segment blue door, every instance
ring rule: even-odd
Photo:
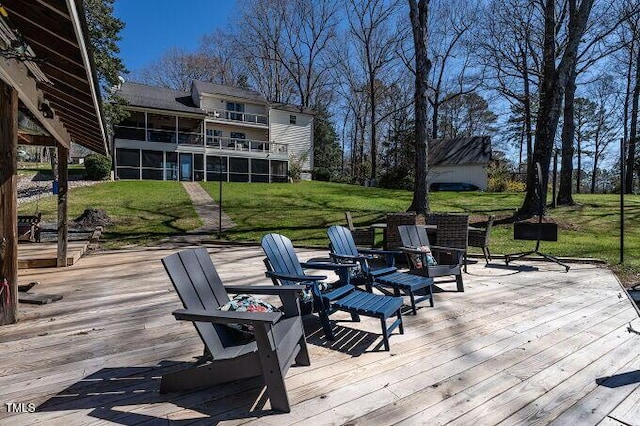
[[[180,181],[193,181],[192,173],[193,175],[193,165],[192,154],[186,154],[182,153],[179,155],[180,161]]]

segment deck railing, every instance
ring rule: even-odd
[[[287,144],[265,141],[215,136],[207,136],[206,141],[206,147],[224,150],[237,151],[241,151],[257,153],[262,153],[287,154],[288,148]]]
[[[253,124],[268,125],[268,115],[243,112],[233,111],[221,109],[210,109],[206,110],[208,117],[215,120],[226,121],[235,121]]]

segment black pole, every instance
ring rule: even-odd
[[[621,138],[620,143],[620,264],[624,264],[624,204],[625,182],[625,168],[626,146],[624,138]]]
[[[218,233],[218,237],[219,241],[221,239],[222,227],[222,158],[223,157],[219,156],[219,208],[219,216]]]
[[[553,177],[552,178],[552,207],[555,208],[557,207],[557,198],[556,194],[557,194],[556,190],[557,186],[557,175],[558,155],[558,151],[554,149]]]

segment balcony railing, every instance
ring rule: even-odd
[[[176,132],[172,130],[167,130],[149,129],[121,126],[115,126],[115,137],[121,139],[168,143],[176,144],[176,134],[178,144],[183,145],[203,145],[203,135],[199,133]],[[255,153],[286,155],[288,154],[288,144],[265,141],[217,136],[206,136],[206,147],[228,151],[239,151]]]
[[[273,142],[234,138],[215,136],[207,136],[206,140],[207,144],[207,147],[211,148],[224,150],[239,151],[268,154],[269,153],[286,155],[288,151],[288,146],[285,144]]]
[[[215,120],[226,121],[234,121],[248,123],[253,124],[268,125],[268,115],[250,113],[233,111],[225,110],[214,109],[212,110],[206,110],[208,117]]]

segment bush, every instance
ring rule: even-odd
[[[413,172],[401,167],[397,167],[389,170],[381,175],[378,183],[379,187],[390,189],[398,189],[413,190]]]
[[[319,181],[331,181],[332,179],[332,174],[330,170],[326,168],[315,168],[313,174],[313,179]]]
[[[85,157],[84,162],[86,173],[87,178],[91,180],[103,180],[109,177],[111,169],[111,159],[106,156],[98,154],[90,154]]]
[[[506,178],[503,176],[497,175],[499,176],[492,176],[488,178],[487,192],[524,192],[526,188],[526,183],[515,180]]]

